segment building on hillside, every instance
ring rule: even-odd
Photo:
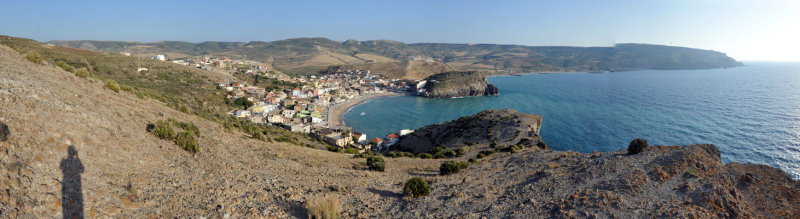
[[[281,124],[285,123],[284,120],[286,118],[279,114],[272,114],[268,116],[267,117],[267,121],[270,123],[276,124],[277,123],[281,123]]]
[[[360,144],[366,145],[368,143],[366,134],[357,132],[355,132],[351,135],[353,135],[354,141]]]
[[[302,124],[293,124],[288,126],[289,131],[294,132],[309,133],[310,131],[310,126]]]
[[[388,147],[393,145],[394,144],[399,140],[399,136],[395,134],[391,133],[393,134],[388,134],[386,138],[386,143],[385,141],[384,146]]]
[[[403,129],[399,131],[398,134],[400,136],[404,136],[410,134],[414,132],[414,130],[404,129]]]
[[[350,136],[335,135],[337,136],[327,137],[326,139],[328,143],[344,148],[346,146],[350,144],[352,144],[352,138],[348,137]]]
[[[293,110],[284,110],[281,112],[282,114],[285,118],[289,118],[289,119],[293,118],[296,112]]]
[[[380,137],[375,137],[368,143],[374,147],[371,147],[378,150],[382,149],[383,143],[383,139],[379,138]]]
[[[233,115],[236,117],[241,118],[247,117],[251,115],[250,112],[250,111],[242,109],[234,111]]]

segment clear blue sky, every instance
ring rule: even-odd
[[[0,16],[0,34],[30,38],[40,41],[89,39],[96,40],[152,41],[175,40],[195,42],[210,41],[269,41],[300,37],[324,37],[341,41],[349,39],[366,40],[385,39],[405,42],[486,43],[531,45],[608,46],[618,43],[649,43],[711,49],[724,52],[739,60],[751,60],[800,61],[800,1],[681,0],[581,1],[419,1],[413,0],[393,1],[147,1],[3,1]]]

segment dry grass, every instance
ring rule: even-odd
[[[356,57],[366,60],[370,60],[374,62],[395,62],[396,60],[386,57],[372,54],[362,53],[358,53],[360,54],[355,54]]]
[[[305,206],[308,212],[308,219],[336,219],[341,218],[341,207],[340,202],[337,198],[330,196],[326,196],[315,200],[310,200],[306,202]]]

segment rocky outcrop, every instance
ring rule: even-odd
[[[640,154],[630,155],[624,150],[619,151],[586,153],[540,150],[506,153],[499,152],[484,158],[457,174],[437,177],[431,188],[430,198],[418,199],[408,203],[404,208],[415,210],[392,211],[387,214],[395,218],[420,217],[465,218],[527,218],[533,215],[543,218],[778,218],[797,218],[800,214],[800,182],[793,180],[782,170],[762,165],[730,163],[725,165],[716,146],[708,144],[683,146],[651,146]]]
[[[488,82],[485,74],[473,71],[454,71],[452,72],[446,72],[433,75],[425,79],[424,91],[420,92],[419,95],[424,97],[439,98],[464,97],[467,96],[489,96],[499,94],[498,88]]]
[[[508,145],[515,145],[523,141],[540,141],[539,132],[542,121],[542,117],[538,115],[528,114],[509,109],[503,109],[501,110],[486,110],[471,116],[466,116],[449,122],[430,125],[421,128],[408,135],[401,137],[397,144],[389,148],[389,150],[405,151],[416,153],[421,153],[428,152],[437,146],[448,148],[454,148],[467,146],[484,147],[488,147]]]

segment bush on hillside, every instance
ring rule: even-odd
[[[404,187],[404,194],[407,196],[414,198],[430,195],[430,187],[425,180],[420,177],[413,177],[407,181]]]
[[[314,200],[310,200],[305,203],[305,207],[307,210],[309,219],[336,219],[341,218],[341,207],[340,202],[338,199],[328,196],[322,198]]]
[[[71,72],[75,72],[75,68],[68,64],[62,60],[58,60],[56,63],[56,65],[66,71]]]
[[[549,148],[547,144],[543,141],[539,141],[538,144],[537,144],[540,149],[550,150],[549,149]]]
[[[119,86],[116,81],[112,80],[108,79],[110,80],[106,80],[105,85],[105,87],[111,90],[117,92],[115,93],[119,93]]]
[[[38,64],[42,64],[43,62],[42,58],[37,54],[35,53],[28,53],[25,57],[25,58],[34,63]]]
[[[428,153],[421,153],[416,155],[418,158],[425,159],[433,159],[436,158],[432,155]]]
[[[466,162],[460,161],[446,161],[441,164],[440,169],[440,175],[447,175],[457,173],[462,169],[463,169],[467,168],[468,164]]]
[[[10,135],[10,131],[7,125],[3,123],[0,123],[0,142],[3,142],[8,140],[8,136]]]
[[[191,152],[197,152],[199,148],[198,142],[194,135],[188,132],[182,132],[176,136],[175,141],[176,144],[181,147],[185,150]]]
[[[162,120],[157,122],[156,123],[153,130],[152,131],[153,134],[162,139],[172,140],[175,136],[175,132],[170,123]]]
[[[79,77],[84,78],[88,77],[90,76],[90,72],[85,68],[80,68],[76,70],[75,70],[74,74]]]
[[[374,171],[378,171],[383,172],[385,169],[385,162],[382,157],[378,156],[372,156],[367,158],[367,162],[366,163],[368,167],[368,169]]]
[[[191,152],[197,152],[199,149],[199,145],[197,139],[199,136],[199,131],[196,126],[192,123],[188,123],[182,122],[172,119],[165,120],[161,120],[157,121],[154,125],[148,125],[148,130],[152,133],[159,138],[172,141],[185,150]],[[173,126],[179,126],[184,131],[176,135],[176,132]]]
[[[628,154],[637,154],[643,151],[649,146],[647,141],[645,139],[639,138],[635,138],[635,139],[631,141],[628,148],[627,147]]]
[[[244,107],[244,109],[248,109],[248,108],[253,106],[254,104],[253,102],[244,97],[240,97],[235,100],[234,105],[242,107]]]

